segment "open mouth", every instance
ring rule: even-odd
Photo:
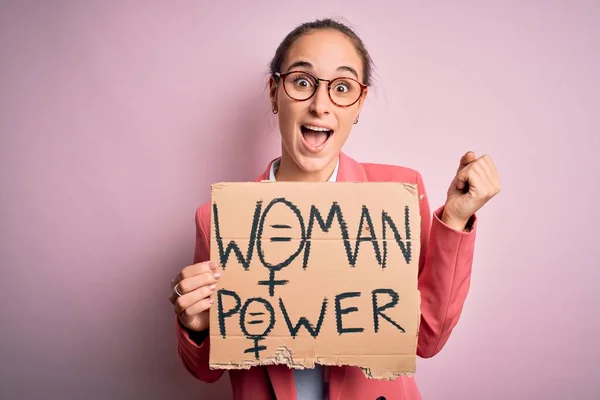
[[[311,125],[302,125],[301,130],[304,141],[310,148],[314,150],[318,150],[322,148],[333,134],[335,132],[327,128]]]

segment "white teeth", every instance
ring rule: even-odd
[[[315,131],[327,132],[330,131],[329,129],[321,127],[314,126],[308,125],[304,125],[303,124],[304,128],[309,129]]]

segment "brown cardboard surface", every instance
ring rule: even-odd
[[[221,274],[210,315],[210,368],[232,369],[249,368],[254,365],[285,364],[293,368],[312,368],[317,363],[323,365],[349,365],[362,367],[367,377],[378,379],[390,379],[415,371],[420,302],[417,279],[420,244],[420,212],[416,185],[399,183],[348,183],[251,182],[247,183],[221,183],[212,185],[211,260],[220,263]]]

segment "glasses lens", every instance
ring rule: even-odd
[[[352,79],[348,78],[339,78],[331,82],[330,93],[332,100],[336,103],[341,106],[345,106],[353,103],[357,101],[361,94],[361,88],[360,84],[356,81]]]
[[[285,83],[285,88],[288,95],[292,98],[296,100],[305,100],[309,98],[314,92],[317,84],[315,78],[308,74],[301,72],[294,72],[287,76]]]

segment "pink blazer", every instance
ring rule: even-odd
[[[476,216],[472,218],[472,229],[468,232],[460,232],[452,229],[441,222],[443,207],[431,213],[428,200],[421,176],[417,171],[397,166],[360,163],[341,153],[337,181],[399,181],[417,184],[420,196],[421,222],[421,248],[418,285],[421,295],[421,309],[422,315],[419,331],[417,355],[423,358],[433,357],[443,348],[460,317],[469,288],[477,221]],[[329,400],[377,400],[416,400],[422,398],[413,377],[401,377],[393,381],[382,381],[367,379],[358,367],[329,367]],[[283,365],[262,367],[255,367],[248,370],[231,370],[229,374],[235,400],[262,400],[273,399],[273,392],[278,400],[296,400],[294,377],[292,370]],[[179,355],[186,369],[196,378],[205,382],[215,382],[223,375],[223,370],[212,370],[208,367],[210,339],[206,337],[199,346],[190,337],[189,333],[176,322]],[[208,202],[197,209],[196,216],[196,243],[194,263],[209,260],[210,208]],[[257,181],[268,179],[271,163]]]

